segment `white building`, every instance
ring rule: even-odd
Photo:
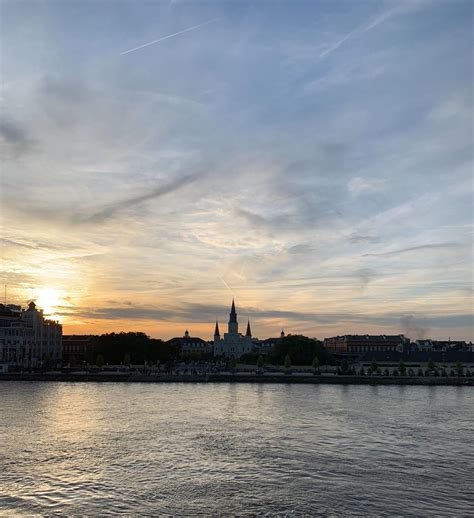
[[[228,358],[235,357],[233,358],[238,359],[244,354],[252,352],[253,347],[250,326],[250,322],[247,323],[247,328],[245,336],[239,333],[238,328],[237,314],[235,308],[234,300],[233,299],[228,326],[228,332],[221,338],[217,320],[214,335],[214,355]]]
[[[22,310],[20,306],[0,304],[0,362],[17,367],[38,367],[47,362],[53,366],[61,362],[62,354],[62,326],[56,321],[45,319],[42,310],[37,310],[34,302],[30,302],[27,309]]]

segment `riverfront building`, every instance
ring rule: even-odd
[[[253,348],[254,352],[264,354],[269,354],[272,349],[285,337],[285,333],[283,329],[282,330],[279,337],[274,337],[268,338],[263,340],[253,339]]]
[[[214,336],[214,355],[222,357],[239,359],[244,354],[252,352],[253,348],[251,330],[249,320],[247,323],[247,327],[245,335],[239,334],[239,328],[234,300],[233,300],[229,317],[228,328],[228,332],[221,338],[218,321],[216,321]]]
[[[60,323],[44,318],[43,311],[37,309],[35,302],[30,302],[27,309],[23,309],[19,306],[10,304],[6,305],[0,304],[0,360],[4,365],[25,368],[42,366],[47,362],[53,366],[61,363],[62,353],[62,327]]]
[[[443,369],[448,372],[456,368],[457,363],[461,364],[465,369],[474,372],[474,352],[453,350],[447,351],[408,350],[404,352],[394,351],[378,351],[368,352],[360,356],[357,361],[353,365],[358,372],[363,368],[366,372],[371,366],[374,359],[382,372],[387,370],[391,373],[396,370],[398,371],[400,361],[402,360],[407,370],[411,369],[416,374],[420,368],[424,373],[431,361],[440,373]]]
[[[63,349],[62,358],[63,364],[71,366],[81,365],[87,363],[92,363],[95,359],[93,352],[93,340],[96,335],[63,335],[62,342],[62,351]]]
[[[403,352],[405,346],[411,341],[402,334],[400,335],[350,335],[338,336],[324,339],[324,347],[332,353],[336,355],[360,355],[367,352],[384,351],[394,351]]]
[[[177,345],[179,349],[179,353],[180,357],[200,357],[212,355],[213,351],[212,343],[206,341],[198,337],[191,337],[187,329],[186,330],[183,337],[175,337],[166,342],[171,345]]]

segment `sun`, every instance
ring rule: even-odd
[[[36,302],[40,309],[43,309],[44,313],[48,315],[54,314],[55,310],[60,303],[60,297],[58,293],[55,289],[51,288],[44,288],[39,291]]]

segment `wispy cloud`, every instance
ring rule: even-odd
[[[361,24],[341,38],[330,45],[319,54],[319,59],[324,58],[342,46],[347,41],[355,37],[360,36],[374,29],[388,20],[393,17],[404,14],[417,8],[423,3],[423,0],[411,0],[409,1],[401,1],[394,7],[388,9],[379,14],[373,16]]]
[[[23,154],[31,149],[34,143],[33,139],[28,134],[25,128],[18,123],[11,120],[4,119],[0,121],[0,148],[5,159],[10,155],[17,156]]]
[[[136,196],[131,197],[109,205],[96,212],[89,216],[83,218],[79,217],[79,222],[84,223],[100,223],[112,217],[118,212],[142,203],[146,201],[162,197],[196,181],[202,175],[194,174],[189,174],[177,178],[146,193]]]
[[[419,245],[395,250],[386,252],[374,253],[370,253],[364,254],[364,257],[387,257],[399,255],[414,252],[428,250],[457,249],[463,246],[459,243],[432,243],[434,244]]]
[[[367,325],[390,326],[397,332],[405,333],[412,338],[419,338],[425,335],[427,326],[438,325],[445,328],[454,325],[468,326],[472,324],[473,319],[472,315],[463,313],[447,315],[431,316],[422,314],[410,315],[400,312],[381,312],[368,314],[324,311],[312,312],[266,309],[247,306],[241,306],[237,305],[237,312],[240,316],[239,320],[243,321],[242,315],[249,315],[251,321],[256,322],[263,320],[270,322],[278,321],[285,322],[293,327],[299,323],[311,322],[315,325],[340,325],[344,324],[355,325],[363,324]],[[188,323],[208,323],[210,332],[216,315],[220,321],[226,319],[229,311],[229,305],[219,305],[194,303],[172,308],[164,308],[134,305],[129,303],[125,305],[104,307],[95,309],[78,307],[58,307],[58,314],[103,320],[131,320],[142,321],[152,319]]]
[[[67,4],[46,0],[38,12],[29,3],[7,2],[3,10],[2,67],[5,77],[0,134],[5,158],[1,164],[0,208],[3,218],[2,264],[11,290],[23,303],[36,283],[67,290],[73,307],[96,310],[96,323],[114,315],[114,306],[124,307],[107,329],[124,328],[137,316],[136,330],[143,326],[154,336],[175,335],[189,318],[211,334],[214,317],[228,314],[229,290],[219,278],[227,282],[243,312],[253,315],[255,332],[273,333],[287,310],[294,313],[292,329],[320,336],[332,332],[400,330],[401,319],[362,319],[363,314],[438,316],[469,313],[472,305],[472,258],[469,253],[472,242],[472,10],[469,0],[454,2],[385,1],[329,2],[183,2],[170,9],[166,3],[125,1],[102,31],[90,31],[91,16],[99,20],[111,15],[108,3],[78,4],[73,27]],[[75,327],[70,314],[65,319],[65,332],[94,332],[94,326]],[[151,69],[146,48],[165,44],[167,52],[154,52]],[[449,335],[461,338],[470,330],[452,328]],[[137,313],[128,313],[123,300],[132,300]],[[223,308],[190,306],[208,300]],[[446,333],[429,325],[432,336]],[[315,73],[318,83],[304,89]],[[56,52],[56,42],[62,40],[64,52]],[[87,43],[76,35],[89,33]]]
[[[350,180],[348,184],[348,188],[353,196],[357,197],[363,194],[369,193],[382,192],[386,190],[388,186],[388,182],[386,179],[376,178],[367,178],[355,177]]]
[[[121,52],[120,55],[125,55],[155,44],[160,42],[174,37],[200,28],[205,26],[211,23],[213,23],[219,20],[218,18],[214,18],[205,22],[182,30],[168,35],[146,43],[125,51]]]

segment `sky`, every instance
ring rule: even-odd
[[[0,40],[1,254],[3,284],[7,285],[7,302],[24,305],[31,299],[63,324],[66,335],[140,330],[154,337],[182,336],[186,327],[192,335],[212,339],[216,317],[224,330],[234,296],[242,330],[250,317],[254,336],[278,336],[281,330],[321,338],[343,334],[405,334],[411,338],[473,339],[473,4],[471,0],[323,1],[197,1],[1,0]]]

